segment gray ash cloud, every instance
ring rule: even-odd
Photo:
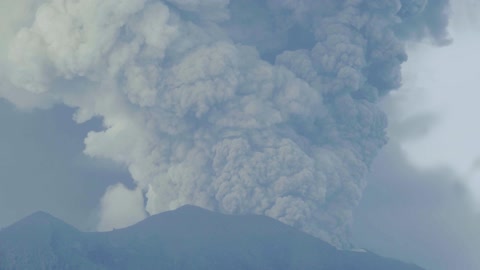
[[[407,39],[430,38],[439,43],[446,40],[447,2],[392,0],[189,0],[148,1],[144,0],[64,0],[43,1],[36,11],[33,21],[21,28],[9,43],[8,64],[2,68],[11,83],[1,94],[16,104],[34,106],[61,103],[78,109],[73,118],[80,123],[95,117],[103,118],[104,131],[91,131],[85,139],[85,155],[110,159],[128,167],[138,189],[131,192],[120,186],[109,189],[102,200],[101,230],[119,226],[108,213],[117,205],[126,205],[120,194],[131,194],[132,205],[128,207],[134,220],[186,204],[193,204],[226,213],[246,213],[265,214],[324,239],[337,246],[348,246],[348,232],[354,210],[366,185],[365,176],[376,153],[386,142],[386,117],[377,105],[380,98],[401,85],[401,64],[407,60],[404,43]]]

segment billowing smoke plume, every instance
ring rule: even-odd
[[[186,204],[193,204],[227,213],[248,213],[265,214],[314,234],[338,246],[347,246],[348,226],[366,183],[364,177],[377,152],[386,142],[386,118],[376,105],[379,98],[401,84],[400,66],[407,58],[401,38],[430,35],[437,41],[446,40],[443,23],[446,3],[441,2],[433,7],[424,0],[101,0],[48,0],[39,6],[33,19],[9,41],[8,67],[4,69],[11,86],[2,90],[3,96],[22,106],[41,106],[60,102],[78,109],[73,119],[80,123],[95,117],[102,117],[105,129],[89,133],[85,141],[85,153],[90,156],[111,159],[127,166],[137,187],[133,192],[120,185],[109,189],[102,200],[103,227],[115,227],[115,220],[124,215],[129,222]],[[133,203],[122,212],[113,208],[123,195]]]

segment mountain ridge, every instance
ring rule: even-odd
[[[268,217],[256,215],[227,215],[214,212],[195,206],[187,205],[174,210],[154,215],[129,227],[108,232],[89,233],[80,231],[45,212],[37,212],[0,231],[0,270],[17,269],[176,269],[183,270],[198,269],[267,270],[313,269],[358,270],[363,269],[420,270],[420,267],[381,257],[369,252],[358,252],[338,250],[327,243]]]

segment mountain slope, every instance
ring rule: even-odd
[[[25,218],[0,232],[0,270],[19,269],[25,270],[50,269],[100,269],[94,264],[84,257],[82,248],[84,240],[83,237],[84,234],[73,227],[56,218],[44,212],[37,212]]]
[[[0,232],[0,269],[162,269],[197,270],[206,269],[271,270],[309,269],[362,270],[366,269],[417,270],[421,268],[378,256],[368,252],[340,251],[324,242],[267,217],[254,215],[242,216],[225,215],[208,211],[194,206],[185,206],[176,210],[153,216],[131,227],[106,233],[87,233],[81,232],[55,218],[43,213],[38,213],[24,219]]]

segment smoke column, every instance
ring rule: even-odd
[[[449,43],[446,33],[448,3],[444,1],[408,0],[134,0],[57,0],[35,1],[35,10],[6,42],[9,55],[3,55],[1,96],[22,107],[32,108],[61,103],[77,109],[73,120],[81,123],[98,116],[103,120],[104,130],[90,132],[85,139],[85,154],[92,157],[111,159],[128,167],[136,187],[133,191],[121,185],[109,188],[102,199],[100,229],[105,230],[127,225],[149,215],[176,208],[184,204],[192,204],[226,213],[241,214],[250,213],[267,215],[317,236],[339,247],[348,246],[348,230],[353,210],[358,203],[366,183],[365,176],[376,153],[386,142],[386,117],[376,104],[381,97],[401,85],[401,64],[408,59],[404,49],[404,41],[429,37],[439,44]]]

